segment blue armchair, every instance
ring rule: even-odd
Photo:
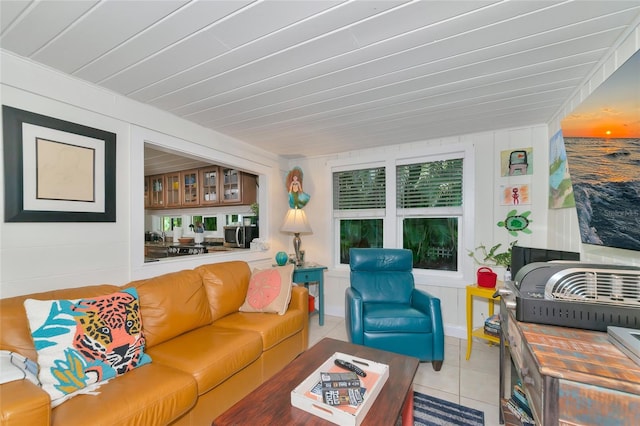
[[[350,251],[350,285],[345,294],[346,327],[349,340],[353,343],[415,357],[424,362],[431,361],[435,371],[440,371],[444,358],[444,332],[440,304],[440,300],[423,291],[416,289],[412,272],[412,251],[402,249],[353,248]]]

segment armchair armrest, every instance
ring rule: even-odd
[[[352,287],[348,287],[345,292],[345,322],[349,341],[355,344],[364,344],[363,316],[363,305],[362,298],[359,292]]]
[[[51,403],[48,394],[37,386],[28,380],[18,380],[7,383],[0,384],[0,424],[5,425],[49,425],[51,422]]]
[[[434,333],[434,342],[438,343],[433,346],[433,359],[438,360],[444,360],[444,334],[441,310],[440,299],[437,298],[422,290],[414,289],[412,294],[411,303],[413,307],[429,315],[432,321],[432,333]]]

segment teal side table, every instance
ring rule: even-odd
[[[319,313],[319,325],[324,326],[324,284],[323,280],[324,270],[329,269],[325,266],[314,264],[303,264],[303,265],[295,267],[292,281],[299,284],[303,284],[307,289],[310,282],[311,283],[318,283]]]

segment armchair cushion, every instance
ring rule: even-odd
[[[422,333],[432,328],[432,323],[430,317],[419,310],[403,304],[371,303],[367,303],[364,307],[363,323],[365,333],[372,332],[376,332],[383,333],[392,331],[396,333]]]

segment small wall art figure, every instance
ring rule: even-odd
[[[531,204],[530,197],[530,192],[528,184],[523,184],[519,185],[500,185],[500,195],[501,205],[508,205]]]
[[[533,174],[533,164],[532,147],[527,148],[522,148],[504,151],[501,152],[501,176],[510,176],[529,175]]]
[[[290,208],[296,208],[301,209],[310,201],[310,196],[303,191],[303,173],[300,167],[295,167],[287,174],[286,186],[289,196],[289,204]]]
[[[531,229],[528,229],[529,225],[532,221],[529,217],[532,211],[527,211],[522,213],[518,213],[516,209],[512,209],[514,210],[509,211],[504,221],[499,221],[497,224],[498,227],[504,227],[509,233],[511,235],[515,237],[518,236],[518,231],[526,234],[530,234],[532,233]]]

